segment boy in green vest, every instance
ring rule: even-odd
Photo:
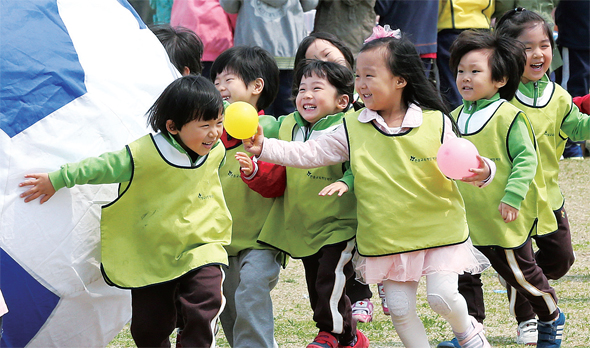
[[[497,169],[493,182],[483,190],[475,190],[470,186],[459,182],[459,188],[466,204],[467,219],[473,244],[487,257],[500,276],[529,301],[540,322],[555,322],[559,337],[539,337],[537,347],[558,347],[561,341],[561,332],[565,318],[557,306],[557,296],[534,258],[531,235],[555,230],[557,225],[547,198],[547,194],[534,133],[530,121],[522,111],[509,103],[517,90],[526,60],[524,45],[514,39],[496,36],[488,32],[465,31],[461,34],[451,48],[451,66],[455,72],[457,87],[463,98],[463,104],[451,113],[457,122],[459,130],[464,137],[474,143],[482,155],[495,161]],[[477,300],[477,295],[461,291],[468,302]],[[474,315],[481,322],[483,317]]]
[[[272,303],[270,292],[277,284],[281,265],[285,257],[278,249],[256,242],[275,199],[264,197],[253,191],[242,181],[239,162],[233,159],[236,153],[245,151],[241,140],[232,137],[224,131],[221,139],[226,149],[229,160],[220,168],[220,176],[228,207],[233,217],[232,243],[226,247],[229,257],[229,266],[225,268],[224,293],[227,300],[226,306],[220,318],[227,339],[231,347],[276,347],[274,336],[274,320]],[[211,68],[211,76],[226,105],[239,101],[250,103],[259,111],[269,106],[275,98],[279,83],[279,70],[273,57],[266,51],[259,47],[237,46],[224,51],[214,62]],[[259,123],[271,134],[277,134],[278,124],[274,116],[259,116]]]
[[[176,326],[178,302],[184,326],[181,344],[187,347],[214,347],[214,328],[225,302],[222,292],[223,271],[221,266],[227,264],[227,253],[224,248],[231,240],[231,218],[222,190],[218,171],[225,159],[225,150],[220,141],[223,127],[223,102],[221,96],[210,81],[200,76],[186,76],[173,81],[163,92],[148,112],[148,122],[157,134],[148,134],[129,144],[123,149],[62,166],[60,170],[49,173],[27,175],[21,187],[32,186],[20,196],[27,202],[40,198],[40,203],[45,203],[61,188],[84,184],[121,183],[117,200],[103,207],[101,221],[101,237],[102,271],[106,283],[120,288],[131,289],[132,307],[131,334],[138,347],[170,346],[169,336]]]

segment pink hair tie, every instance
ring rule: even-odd
[[[379,25],[378,25],[374,27],[373,26],[373,30],[372,34],[363,42],[365,43],[369,42],[373,40],[382,38],[387,37],[392,37],[396,39],[401,39],[401,33],[400,29],[392,30],[388,24],[383,27]]]

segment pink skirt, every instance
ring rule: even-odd
[[[373,284],[380,283],[384,280],[389,280],[402,282],[409,281],[419,281],[422,276],[444,272],[450,272],[459,274],[468,273],[477,274],[482,272],[490,266],[488,259],[472,245],[469,238],[466,242],[460,244],[410,252],[385,256],[373,257],[363,257],[356,253],[353,260],[358,280],[365,284]]]

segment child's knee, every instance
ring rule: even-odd
[[[402,291],[392,291],[387,293],[386,301],[391,315],[393,317],[402,317],[407,316],[410,312],[410,301],[406,293]]]
[[[434,311],[442,316],[445,316],[451,313],[452,310],[450,305],[449,304],[441,295],[437,294],[428,294],[427,296],[427,300],[429,304],[433,311]]]

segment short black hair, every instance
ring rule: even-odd
[[[224,110],[222,97],[211,81],[199,75],[189,75],[177,79],[167,86],[166,88],[147,112],[148,118],[148,123],[154,131],[167,132],[166,124],[167,120],[172,120],[179,131],[185,124],[195,120],[200,120],[207,121],[217,119]]]
[[[201,60],[203,55],[204,47],[203,43],[196,33],[187,28],[179,26],[173,27],[167,24],[150,27],[151,31],[155,34],[164,47],[168,55],[170,60],[180,73],[183,74],[185,66],[189,68],[191,74],[201,74],[202,70]]]
[[[334,35],[330,33],[322,32],[313,32],[302,40],[299,45],[295,57],[294,64],[295,68],[302,60],[306,59],[305,54],[306,56],[307,51],[311,44],[317,40],[324,40],[335,46],[343,55],[348,65],[348,69],[354,70],[354,57],[351,50],[344,42]]]
[[[541,24],[550,42],[552,48],[555,48],[555,43],[553,37],[553,30],[550,25],[542,16],[535,12],[527,10],[521,7],[517,7],[504,13],[500,19],[495,23],[495,31],[498,35],[510,37],[516,39],[521,35],[524,30],[530,28],[537,23]]]
[[[500,81],[504,78],[507,78],[506,85],[499,89],[500,97],[510,101],[517,91],[521,76],[524,72],[526,61],[526,53],[524,45],[516,39],[495,34],[488,30],[466,30],[461,33],[453,43],[450,48],[450,65],[455,77],[457,76],[458,66],[463,56],[472,51],[482,49],[488,49],[492,51],[488,63],[491,70],[491,77],[493,81]]]
[[[292,88],[292,97],[294,100],[299,92],[299,86],[303,77],[309,77],[314,74],[321,78],[325,78],[332,85],[336,88],[338,95],[348,95],[349,99],[349,104],[352,102],[353,98],[355,80],[352,71],[348,68],[337,63],[312,59],[301,60],[295,71]]]
[[[259,78],[264,79],[264,86],[256,105],[257,110],[263,110],[272,104],[277,95],[279,87],[279,68],[273,56],[267,51],[258,46],[235,46],[226,50],[217,57],[213,63],[210,72],[211,76],[211,80],[215,80],[216,77],[225,70],[235,74],[247,85]]]

